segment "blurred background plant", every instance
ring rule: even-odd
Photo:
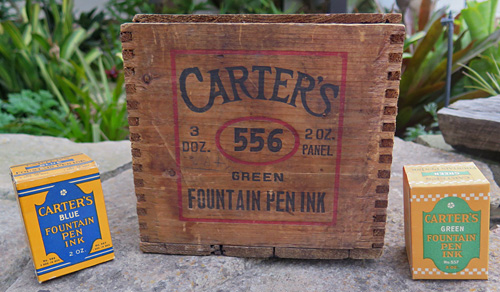
[[[36,92],[28,90],[23,90],[19,93],[12,93],[8,95],[8,100],[4,101],[0,100],[0,128],[3,128],[6,133],[15,133],[22,132],[27,134],[56,136],[66,131],[65,126],[66,114],[61,110],[57,101],[50,92],[43,90]]]
[[[420,132],[431,133],[435,123],[434,117],[426,110],[426,106],[432,103],[436,104],[438,109],[444,106],[447,44],[447,29],[439,21],[446,16],[446,8],[432,12],[433,0],[422,0],[418,14],[412,17],[408,17],[408,10],[404,16],[407,32],[400,88],[399,109],[397,120],[397,134],[410,139],[414,137],[415,129],[424,129]],[[464,67],[460,64],[469,64],[473,70],[479,71],[484,74],[493,68],[490,62],[485,61],[484,54],[493,54],[495,59],[499,57],[498,43],[500,39],[500,31],[497,25],[495,15],[498,0],[488,0],[483,2],[467,1],[468,7],[464,9],[455,17],[453,38],[452,95],[450,103],[462,99],[468,99],[491,96],[486,91],[470,86],[471,81],[464,77]]]
[[[21,12],[19,8],[20,0],[0,0],[0,20],[13,20],[21,15]]]
[[[404,134],[404,139],[408,141],[412,141],[423,135],[427,135],[440,134],[439,127],[438,118],[437,114],[438,106],[435,102],[431,102],[431,103],[424,105],[424,111],[432,117],[432,123],[426,126],[419,123],[412,127],[407,127]]]
[[[73,0],[0,0],[0,132],[13,132],[61,136],[80,142],[125,139],[128,134],[123,79],[123,66],[119,33],[121,23],[132,21],[134,15],[140,13],[275,13],[323,13],[329,11],[333,3],[327,0],[172,0],[109,0],[98,9],[75,12]],[[446,8],[435,10],[434,0],[398,0],[389,5],[380,5],[389,0],[348,0],[345,5],[349,12],[403,12],[407,33],[403,63],[397,124],[397,135],[413,137],[418,133],[433,133],[438,131],[434,114],[443,105],[446,68],[447,34],[440,21],[445,14]],[[488,0],[482,2],[468,1],[468,6],[455,17],[453,40],[454,46],[453,59],[452,100],[490,96],[497,89],[499,72],[500,51],[498,47],[500,36],[494,13],[497,7],[497,0]],[[13,111],[21,102],[27,104],[23,110]],[[40,103],[41,108],[32,108],[33,102]]]
[[[473,84],[466,87],[482,91],[487,93],[491,96],[500,95],[500,64],[492,57],[483,57],[487,61],[495,68],[491,71],[485,72],[483,73],[487,76],[484,76],[479,72],[475,70],[468,66],[460,64],[467,70],[464,74],[472,80]]]
[[[272,14],[291,13],[295,13],[298,7],[294,6],[284,12],[279,8],[282,2],[276,1],[276,3],[272,0],[213,0],[212,2],[214,6],[218,9],[220,14],[239,14],[243,13],[256,14]]]
[[[105,45],[106,37],[96,44],[91,38],[100,27],[99,16],[81,14],[82,26],[77,22],[73,13],[73,0],[63,0],[61,3],[51,0],[37,2],[28,0],[24,2],[22,9],[12,7],[18,3],[10,1],[8,6],[1,11],[15,11],[20,14],[2,19],[0,26],[0,99],[7,102],[1,109],[4,114],[2,132],[17,132],[63,136],[78,142],[124,139],[127,135],[127,122],[125,116],[126,111],[122,87],[123,81],[123,73],[116,73],[111,84],[105,68],[114,69],[121,65],[121,59],[114,54],[118,48]],[[57,106],[52,102],[48,103],[50,107],[44,106],[41,111],[28,110],[35,104],[26,102],[31,98],[34,102],[44,98],[50,99],[47,92],[57,100]],[[34,130],[34,124],[26,122],[36,120],[33,116],[40,115],[44,119],[50,117],[42,115],[47,110],[57,113],[50,116],[52,123],[44,123],[39,132]],[[22,111],[10,112],[11,103],[19,104],[20,99],[27,104]],[[10,114],[10,118],[5,119],[5,113]],[[22,100],[14,93],[21,93]]]

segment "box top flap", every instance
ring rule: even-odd
[[[48,160],[39,161],[30,163],[12,166],[10,168],[13,181],[17,184],[25,182],[59,175],[65,173],[69,173],[88,169],[97,168],[96,162],[88,156],[82,153],[61,157]]]
[[[410,165],[404,166],[404,172],[407,176],[409,184],[413,187],[418,186],[456,185],[489,184],[489,182],[473,162],[463,162],[459,163],[448,163],[438,164],[416,165]]]

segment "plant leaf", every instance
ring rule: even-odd
[[[430,0],[422,0],[421,3],[418,18],[419,16],[418,23],[418,30],[420,31],[424,30],[425,26],[428,22],[431,13],[432,5],[432,1]]]
[[[62,44],[61,47],[61,51],[60,55],[62,59],[68,60],[72,56],[75,51],[81,44],[84,40],[86,36],[86,33],[84,29],[80,28],[78,28],[69,35]]]
[[[429,94],[436,91],[443,89],[446,84],[446,82],[442,81],[431,84],[424,87],[419,88],[411,92],[407,95],[406,94],[405,99],[400,99],[400,106],[404,107],[405,106],[409,106],[413,104],[419,103],[419,99],[421,99],[425,97]]]
[[[86,63],[89,64],[93,63],[95,60],[101,56],[102,56],[102,52],[101,50],[97,48],[93,48],[92,50],[87,53],[86,54],[84,58]]]
[[[49,85],[52,91],[56,96],[64,110],[65,114],[69,114],[70,111],[68,106],[65,101],[62,95],[55,84],[54,83],[49,74],[44,63],[39,55],[36,55],[35,58],[37,64],[40,69],[42,76],[44,79]]]
[[[17,91],[18,87],[17,89],[15,82],[12,77],[11,75],[5,67],[0,62],[0,84],[1,84],[6,87],[9,91]]]
[[[39,29],[39,24],[40,16],[39,18],[41,8],[39,3],[34,3],[27,7],[29,7],[29,14],[28,18],[29,18],[32,30],[33,33],[37,33]],[[26,5],[29,5],[29,3],[26,3]]]
[[[82,52],[78,49],[77,48],[76,52],[81,64],[85,71],[87,77],[88,77],[89,82],[88,84],[91,90],[91,95],[94,96],[94,101],[99,104],[102,104],[104,101],[100,92],[100,89],[95,75],[93,70],[92,70],[87,62],[86,62]]]
[[[401,107],[396,118],[396,123],[398,127],[399,128],[403,128],[402,126],[407,124],[411,118],[412,114],[412,107],[403,107],[402,109]]]
[[[101,84],[104,89],[104,98],[108,104],[109,103],[112,101],[111,91],[110,93],[109,85],[107,80],[107,76],[105,72],[103,64],[102,59],[100,56],[98,59],[98,64],[101,80]]]
[[[20,50],[25,50],[27,49],[22,37],[22,35],[18,28],[10,21],[7,21],[2,23],[2,25],[4,29],[9,35],[15,47]]]
[[[490,0],[489,15],[489,22],[490,20],[489,27],[489,33],[493,32],[495,30],[496,24],[496,18],[497,6],[498,0]]]
[[[412,84],[416,86],[415,82],[414,77],[427,55],[432,49],[434,45],[442,34],[443,28],[440,21],[439,17],[431,26],[425,36],[418,44],[412,57],[409,61],[408,65],[403,75],[405,75],[401,80],[401,85],[400,83],[401,90],[404,94],[408,91]]]
[[[500,29],[495,31],[491,34],[485,39],[476,43],[474,43],[474,47],[463,56],[458,62],[465,64],[466,64],[474,58],[478,56],[491,47],[497,45],[500,41]],[[460,67],[461,66],[454,66],[453,72],[459,71]]]
[[[442,80],[446,76],[447,64],[447,58],[443,58],[443,59],[435,68],[432,72],[427,78],[426,82],[424,82],[423,86],[427,86],[438,81]],[[456,64],[458,60],[459,60],[463,57],[472,49],[473,45],[472,43],[465,48],[459,51],[454,53],[452,57],[452,64]]]
[[[470,32],[472,39],[476,39],[481,40],[485,38],[494,31],[495,23],[495,15],[497,3],[497,0],[491,0],[487,1],[481,2],[472,1],[468,1],[468,7],[462,10],[462,14],[466,22]]]
[[[469,91],[459,95],[455,96],[450,99],[450,104],[459,100],[464,100],[480,98],[492,96],[490,94],[482,90],[475,90],[473,91]]]
[[[420,31],[412,35],[405,39],[404,46],[404,51],[412,44],[420,40],[425,37],[426,33],[425,31]]]
[[[39,34],[35,33],[33,33],[32,36],[35,41],[47,52],[49,52],[51,48],[50,44],[49,43],[45,37]]]

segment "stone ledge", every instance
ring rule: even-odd
[[[500,154],[500,136],[497,134],[500,130],[500,114],[498,110],[500,107],[500,96],[495,96],[491,97],[468,100],[460,100],[452,104],[448,108],[443,108],[438,111],[439,126],[447,143],[454,147],[490,151]]]
[[[76,143],[64,138],[41,136],[33,136],[22,134],[0,134],[0,198],[14,199],[14,193],[9,173],[9,167],[13,165],[38,161],[82,152],[88,155],[96,161],[99,167],[102,179],[105,180],[131,167],[130,141],[113,141],[97,143]]]
[[[0,245],[3,251],[0,256],[3,267],[0,271],[0,291],[90,291],[260,291],[371,291],[497,291],[500,286],[500,228],[490,231],[490,281],[412,281],[404,245],[402,174],[402,166],[408,164],[471,161],[464,156],[426,147],[413,143],[395,139],[384,250],[382,257],[376,260],[330,260],[252,259],[218,256],[172,256],[161,254],[147,254],[141,252],[132,171],[127,170],[105,181],[103,187],[116,256],[115,260],[40,284],[36,280],[34,270],[24,238],[24,233],[15,201],[0,198]],[[474,161],[492,183],[493,200],[499,201],[499,188],[493,181],[491,172],[485,163]],[[124,147],[107,154],[108,158],[129,155],[130,151]],[[8,176],[5,172],[0,172],[2,179],[7,180]],[[40,152],[47,151],[40,148],[33,148]],[[52,149],[53,153],[58,156],[57,149]],[[57,142],[51,147],[58,147]],[[100,143],[95,146],[100,149]],[[76,151],[81,149],[71,148]]]

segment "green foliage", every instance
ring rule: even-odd
[[[379,5],[379,1],[373,0],[348,0],[348,5],[347,10],[348,12],[359,13],[377,13],[390,12],[388,11],[384,11],[382,7]],[[336,0],[332,0],[330,1],[334,1]]]
[[[409,141],[413,141],[417,139],[420,136],[429,134],[430,133],[426,131],[426,127],[425,126],[421,124],[418,124],[413,127],[407,127],[405,132],[404,135],[404,140]]]
[[[20,13],[19,7],[21,4],[21,0],[0,0],[0,20],[12,20],[17,18]]]
[[[413,127],[407,127],[404,136],[406,141],[412,141],[419,137],[417,136],[426,135],[439,134],[440,132],[438,129],[439,125],[438,122],[438,118],[437,114],[438,106],[436,103],[430,103],[424,106],[424,111],[432,117],[432,122],[429,127],[421,124],[418,124]]]
[[[166,0],[158,1],[126,0],[109,0],[106,4],[106,10],[114,21],[119,24],[132,21],[134,15],[139,14],[191,14],[197,11],[203,11],[209,9],[210,5],[208,1],[203,1],[198,3],[194,0],[172,0],[168,1]]]
[[[57,97],[63,108],[68,112],[69,108],[64,100],[55,93],[52,88],[55,84],[53,76],[64,75],[76,78],[71,62],[74,58],[75,51],[87,36],[87,32],[80,27],[73,28],[73,23],[71,13],[72,1],[63,1],[63,5],[58,5],[52,0],[43,7],[38,3],[26,2],[25,8],[21,22],[3,21],[1,25],[3,32],[0,36],[0,79],[0,85],[4,89],[0,92],[0,97],[5,98],[7,92],[18,92],[23,89],[29,89],[36,91],[43,89],[50,89]],[[42,8],[46,17],[41,18]]]
[[[107,11],[114,20],[118,23],[131,22],[135,14],[150,14],[154,13],[161,14],[190,14],[198,12],[219,10],[220,14],[256,13],[263,14],[278,14],[283,13],[272,0],[207,0],[203,1],[187,0],[166,0],[151,2],[153,1],[129,0],[109,0],[106,5]],[[294,13],[297,9],[293,8],[285,13]]]
[[[486,2],[468,1],[468,7],[462,11],[462,17],[467,26],[469,31],[466,37],[473,39],[484,39],[494,32],[497,28],[496,16],[495,15],[498,0],[484,1]],[[480,75],[485,76],[488,72],[495,71],[495,60],[500,63],[500,47],[496,46],[488,49],[483,52],[483,55],[491,56],[493,60],[489,60],[489,58],[477,58],[471,61],[469,65],[472,69],[480,74]],[[470,85],[471,84],[465,81],[464,86]]]
[[[402,77],[400,87],[399,112],[397,118],[397,134],[402,134],[406,128],[421,123],[428,123],[432,121],[425,111],[424,105],[434,102],[440,107],[444,105],[444,94],[446,71],[447,35],[447,29],[443,27],[440,21],[445,15],[444,9],[435,12],[429,19],[423,30],[407,38],[404,45],[405,49]],[[500,30],[496,29],[485,35],[468,35],[468,26],[459,15],[455,20],[455,28],[453,36],[454,48],[452,66],[452,85],[456,85],[455,92],[459,87],[458,95],[453,97],[451,102],[459,99],[480,97],[484,96],[484,92],[464,92],[463,87],[459,82],[463,75],[459,63],[467,64],[489,49],[497,45],[500,40]],[[496,1],[488,0],[488,4],[496,6]],[[423,1],[422,6],[430,2]]]
[[[79,18],[75,20],[77,24],[89,32],[87,37],[81,44],[80,48],[83,52],[87,52],[91,51],[95,48],[99,48],[102,53],[104,66],[109,70],[123,70],[123,61],[121,58],[121,44],[119,36],[120,34],[120,22],[112,19],[103,11],[98,12],[94,9],[88,12],[84,12],[80,13]]]
[[[91,43],[84,44],[99,27],[99,17],[90,16],[85,20],[81,17],[82,23],[86,21],[86,29],[75,23],[72,10],[73,4],[72,0],[63,0],[60,5],[54,0],[48,0],[42,3],[26,1],[21,22],[5,21],[1,22],[2,32],[0,36],[0,99],[6,100],[9,93],[15,93],[25,89],[35,92],[46,89],[57,99],[59,110],[52,111],[64,113],[64,118],[59,118],[60,133],[54,132],[50,135],[62,135],[79,142],[99,141],[105,139],[115,140],[124,139],[127,134],[126,107],[123,97],[123,72],[117,72],[115,89],[111,90],[112,85],[107,81],[106,65],[110,64],[117,65],[116,57],[104,54],[99,48],[93,47]],[[2,121],[12,121],[11,113],[4,113]],[[23,99],[27,102],[33,96]],[[57,114],[50,117],[62,117]]]
[[[82,122],[83,128],[75,125],[71,125],[71,136],[83,141],[120,140],[125,138],[128,134],[126,114],[126,106],[123,87],[124,83],[124,78],[123,74],[119,74],[114,89],[111,91],[111,85],[108,81],[102,60],[99,56],[95,61],[88,59],[88,55],[84,56],[82,52],[78,51],[77,53],[81,66],[80,70],[85,74],[85,83],[83,87],[78,87],[74,84],[64,79],[61,85],[61,90],[72,103],[76,114]],[[91,68],[91,63],[97,63],[99,72],[95,73]]]
[[[496,19],[495,12],[496,14],[497,4],[498,0],[491,0],[487,1],[480,2],[476,1],[467,1],[467,7],[461,11],[462,17],[466,21],[471,39],[483,39],[488,37],[492,33],[496,30]]]
[[[10,93],[6,102],[0,101],[0,133],[19,133],[19,132],[36,135],[43,135],[60,136],[64,135],[65,130],[64,123],[66,120],[66,114],[61,110],[57,101],[50,92],[43,90],[38,92],[34,92],[27,90],[23,90],[19,93]]]
[[[494,67],[494,72],[485,72],[484,75],[481,74],[472,68],[465,65],[462,65],[469,71],[463,73],[473,81],[474,85],[467,87],[471,88],[486,92],[491,96],[500,95],[500,68],[499,63],[493,57],[489,58],[487,57],[483,57],[483,61],[484,60],[491,64],[492,67]]]
[[[118,70],[122,70],[123,64],[121,58],[116,58],[121,55],[122,48],[119,36],[120,34],[120,25],[127,22],[131,22],[136,14],[189,14],[206,11],[213,8],[208,0],[199,2],[194,0],[171,0],[153,1],[131,0],[110,0],[105,3],[106,11],[98,13],[95,11],[81,14],[77,22],[84,27],[88,27],[90,23],[100,23],[101,25],[90,37],[88,41],[83,45],[91,47],[99,47],[104,53],[104,63],[106,68],[114,68]]]
[[[283,13],[280,9],[276,7],[275,3],[271,0],[225,0],[223,1],[214,1],[219,9],[219,14],[237,14],[241,13],[250,14],[279,14]],[[293,7],[291,11],[286,11],[285,13],[293,13],[295,9]]]
[[[282,13],[271,0],[259,0],[245,1],[233,0],[213,1],[219,4],[217,8],[209,0],[200,2],[193,0],[164,0],[154,4],[150,1],[128,0],[109,0],[106,12],[91,11],[82,13],[76,18],[73,12],[73,0],[42,0],[38,1],[0,0],[0,126],[4,132],[21,132],[40,135],[64,136],[78,142],[124,139],[128,134],[123,86],[124,78],[122,70],[121,45],[119,38],[120,24],[131,21],[134,15],[140,13],[181,13],[186,14],[209,9],[229,13]]]

